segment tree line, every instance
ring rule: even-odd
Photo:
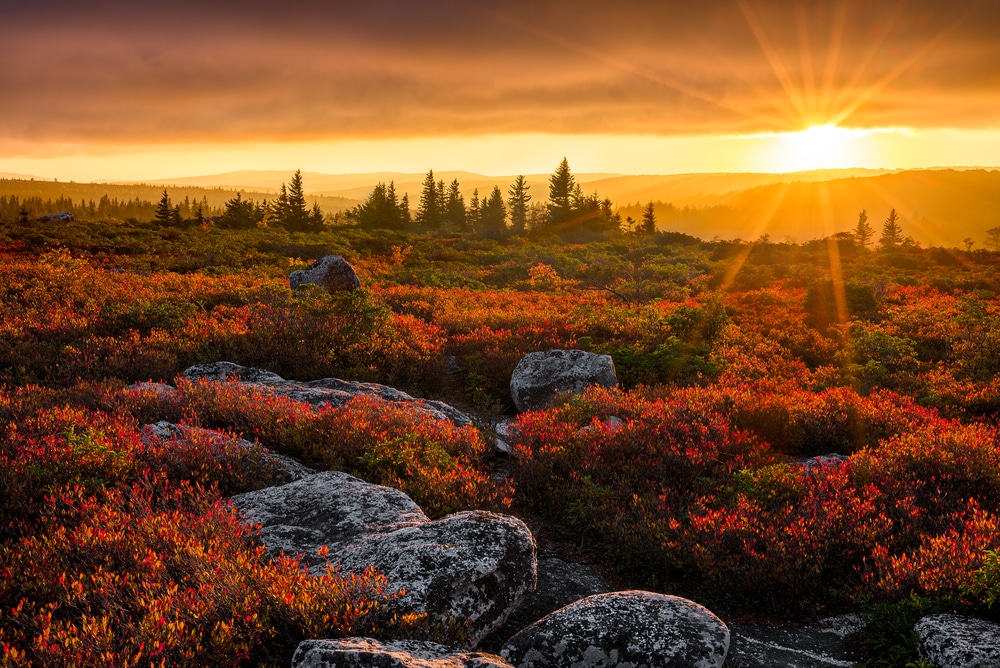
[[[518,175],[504,193],[498,185],[482,198],[477,187],[466,203],[457,178],[447,185],[444,181],[435,179],[433,170],[429,170],[422,184],[420,197],[415,216],[411,216],[408,195],[398,197],[393,182],[377,184],[365,202],[348,211],[344,216],[347,220],[367,229],[400,229],[413,225],[432,230],[449,230],[476,234],[493,238],[526,234],[538,235],[555,234],[564,238],[584,240],[602,238],[624,232],[651,233],[655,231],[655,214],[652,201],[644,211],[641,224],[630,220],[625,224],[609,199],[600,197],[597,193],[586,194],[571,172],[567,158],[563,159],[549,179],[548,201],[544,204],[534,202],[524,175]]]

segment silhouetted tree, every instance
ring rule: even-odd
[[[644,234],[654,234],[656,231],[656,221],[654,208],[654,204],[651,200],[643,210],[642,215],[642,221],[639,229]]]
[[[438,186],[434,178],[433,171],[430,170],[423,181],[421,195],[416,218],[417,222],[426,227],[433,229],[439,228],[443,219],[443,209]]]
[[[853,233],[857,245],[863,249],[868,246],[874,234],[874,230],[868,221],[867,211],[863,209],[859,214],[858,221]]]
[[[556,225],[567,220],[572,214],[571,199],[576,189],[576,185],[565,156],[549,180],[549,191],[548,216],[550,224]]]
[[[258,209],[252,200],[243,200],[239,191],[236,196],[226,202],[224,213],[217,220],[217,224],[220,228],[229,229],[251,229],[257,226],[258,220]]]
[[[506,231],[506,210],[502,193],[499,186],[494,186],[493,190],[490,195],[483,203],[480,220],[480,230],[483,235],[496,238],[503,235]]]
[[[403,208],[397,200],[393,181],[387,186],[384,182],[379,182],[364,202],[348,211],[346,217],[363,227],[372,229],[381,228],[400,228],[408,221],[404,220]]]
[[[181,224],[179,207],[173,207],[170,198],[166,189],[165,189],[154,214],[154,222],[163,227],[175,226]]]
[[[445,206],[445,219],[452,224],[463,230],[466,226],[466,221],[465,204],[464,199],[459,189],[459,182],[455,178],[451,183],[448,190]]]
[[[528,192],[530,186],[526,185],[526,178],[522,175],[518,175],[513,183],[508,190],[509,197],[507,201],[509,207],[511,223],[511,231],[516,234],[520,234],[525,231],[527,218],[528,206],[531,196]]]
[[[900,245],[903,241],[902,229],[899,223],[898,215],[895,209],[892,209],[889,215],[883,223],[882,233],[879,242],[881,247],[885,249],[893,249]]]
[[[1000,226],[986,230],[987,240],[986,245],[996,251],[1000,251]]]
[[[473,192],[466,215],[466,221],[468,229],[478,230],[480,225],[481,217],[481,205],[477,187]]]

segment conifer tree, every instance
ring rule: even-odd
[[[576,189],[575,181],[570,171],[568,161],[565,156],[549,180],[549,196],[548,211],[550,224],[556,224],[567,220],[572,214],[572,203],[571,199]]]
[[[408,193],[404,193],[399,205],[399,213],[400,219],[403,225],[408,225],[412,222],[411,217],[410,207]]]
[[[474,189],[469,205],[466,216],[467,228],[474,230],[478,230],[480,225],[481,215],[481,205],[478,193],[478,188]]]
[[[490,195],[483,203],[480,218],[480,230],[483,235],[491,237],[501,237],[506,230],[506,209],[502,193],[499,186],[495,186]]]
[[[459,182],[455,178],[451,183],[449,187],[446,199],[445,212],[445,219],[461,229],[465,228],[466,224],[465,204],[464,199],[459,189]]]
[[[421,195],[417,213],[417,222],[426,227],[433,229],[439,228],[442,220],[442,203],[440,199],[438,185],[434,178],[433,172],[431,169],[427,174],[423,182]]]
[[[868,221],[867,211],[864,208],[859,214],[857,224],[853,232],[854,237],[856,242],[862,249],[867,248],[874,234],[874,230]]]
[[[174,224],[174,210],[171,204],[170,198],[166,189],[165,189],[156,209],[154,216],[154,221],[159,225],[163,227],[167,227]]]
[[[236,192],[236,196],[226,202],[224,213],[218,218],[217,223],[220,228],[229,229],[251,229],[257,226],[257,218],[254,203],[250,200],[243,200],[240,192]]]
[[[892,249],[900,245],[903,241],[902,229],[899,223],[898,215],[894,207],[883,223],[882,233],[879,241],[880,245],[883,249]]]
[[[518,175],[513,183],[508,190],[508,201],[511,223],[511,231],[515,234],[520,234],[524,233],[526,226],[528,207],[528,203],[531,199],[531,195],[527,193],[531,186],[526,185],[526,178],[522,175]]]
[[[641,233],[650,235],[656,233],[656,221],[654,208],[654,204],[651,200],[643,210],[640,228]]]

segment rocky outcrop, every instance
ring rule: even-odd
[[[502,658],[519,668],[650,666],[677,668],[721,668],[729,646],[729,630],[718,618],[704,607],[682,598],[641,591],[626,591],[591,596],[556,611],[512,637],[501,651]]]
[[[431,642],[399,640],[382,642],[367,638],[347,638],[335,640],[307,640],[299,644],[292,659],[291,668],[349,668],[353,667],[394,668],[512,668],[498,657],[476,652],[462,652]]]
[[[376,397],[387,402],[412,405],[432,419],[449,420],[461,427],[473,424],[470,416],[443,402],[419,400],[404,392],[381,384],[346,381],[330,378],[304,382],[285,379],[278,375],[263,369],[242,366],[231,362],[220,361],[192,366],[183,371],[180,377],[190,380],[204,380],[221,381],[233,379],[249,384],[269,388],[275,393],[315,406],[327,405],[341,407],[355,397],[365,395]]]
[[[611,592],[612,588],[601,575],[586,565],[571,563],[552,557],[538,559],[538,583],[535,590],[510,616],[504,624],[481,643],[479,648],[492,652],[499,652],[505,641],[516,633],[558,609],[594,594]]]
[[[215,430],[205,429],[162,421],[142,426],[141,435],[142,441],[148,445],[155,441],[170,442],[181,444],[189,443],[194,439],[218,443],[233,442],[238,447],[248,451],[260,450],[270,468],[270,481],[280,484],[292,482],[317,472],[305,466],[292,458],[269,451],[247,440],[233,438]]]
[[[610,388],[618,385],[612,358],[608,355],[594,354],[579,350],[552,350],[545,352],[536,352],[525,355],[516,366],[510,382],[511,397],[519,412],[544,408],[558,392],[582,393],[591,384]]]
[[[938,668],[994,668],[1000,665],[1000,625],[984,620],[951,614],[938,614],[924,617],[913,627],[918,636],[917,649],[921,657],[930,661]]]
[[[397,490],[369,484],[341,472],[323,472],[287,485],[234,496],[231,500],[249,521],[262,524],[261,537],[269,552],[302,553],[313,574],[324,571],[326,562],[339,563],[342,571],[359,573],[372,565],[387,577],[389,591],[405,589],[407,593],[393,602],[399,613],[424,612],[468,620],[471,646],[504,622],[513,609],[536,587],[536,555],[534,539],[526,526],[518,518],[481,511],[466,511],[431,522],[408,496]],[[317,552],[323,544],[330,549],[325,560]]]
[[[327,255],[316,261],[306,269],[293,271],[289,276],[289,283],[291,290],[305,284],[315,284],[323,287],[331,293],[341,291],[352,291],[360,288],[360,282],[353,267],[339,255]]]
[[[730,625],[731,643],[727,664],[742,668],[773,668],[777,666],[784,668],[850,668],[863,659],[859,634],[863,631],[865,623],[858,615],[842,615],[822,620],[813,627],[789,626]]]

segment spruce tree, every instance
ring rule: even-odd
[[[879,242],[881,247],[885,249],[892,249],[900,245],[903,241],[902,229],[899,223],[898,215],[895,209],[892,209],[889,215],[883,223],[882,233]]]
[[[526,226],[528,206],[531,196],[528,192],[530,186],[526,185],[526,178],[522,175],[518,175],[513,183],[508,190],[508,201],[511,223],[511,231],[515,234],[520,234],[524,233]]]
[[[868,221],[867,211],[864,208],[859,214],[857,224],[853,232],[854,237],[856,242],[862,249],[867,248],[874,234],[874,230]]]
[[[257,221],[254,203],[250,200],[243,200],[240,192],[236,192],[236,196],[226,202],[224,213],[217,219],[217,223],[220,228],[227,229],[251,229],[256,227]]]
[[[654,204],[651,200],[643,210],[641,224],[639,229],[644,234],[652,235],[656,232],[656,223],[654,207]]]
[[[494,186],[494,188],[490,195],[483,203],[480,219],[480,230],[483,235],[496,238],[502,236],[506,230],[506,209],[502,193],[498,186]]]
[[[550,224],[557,224],[568,219],[572,213],[571,199],[576,189],[576,185],[565,156],[549,180],[549,196],[548,211]]]
[[[459,189],[459,182],[455,178],[451,183],[448,190],[445,207],[445,219],[462,230],[466,225],[465,204],[464,199]]]
[[[154,216],[154,222],[163,227],[168,227],[174,225],[174,210],[171,204],[170,198],[166,189],[165,189],[156,209]]]
[[[399,204],[399,218],[403,226],[408,225],[412,222],[411,217],[410,207],[408,193],[405,192]]]
[[[430,170],[423,181],[421,195],[417,213],[417,222],[426,227],[433,229],[439,228],[442,220],[442,204],[439,195],[438,185],[435,181],[433,171]]]
[[[480,225],[481,213],[481,208],[480,199],[478,193],[478,187],[473,192],[467,212],[466,219],[467,227],[472,230],[478,230]]]

